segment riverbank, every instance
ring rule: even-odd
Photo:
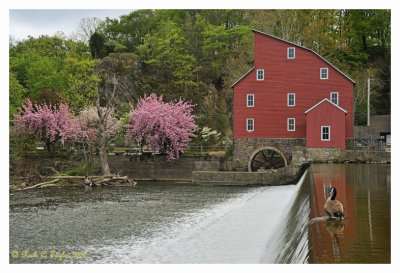
[[[233,161],[232,157],[220,156],[182,156],[174,162],[168,162],[165,156],[159,155],[136,156],[114,155],[109,156],[109,162],[111,173],[126,176],[135,181],[172,181],[193,182],[199,184],[228,184],[232,180],[235,186],[240,180],[241,184],[262,185],[280,185],[281,181],[288,185],[297,179],[290,166],[299,166],[312,163],[370,163],[391,164],[391,152],[362,151],[356,150],[341,151],[337,149],[323,149],[298,147],[292,152],[293,156],[288,167],[256,173],[248,173],[247,166],[243,166],[237,162]],[[25,156],[18,165],[10,170],[10,190],[18,190],[34,186],[41,183],[50,181],[48,177],[70,172],[76,169],[82,172],[84,162],[83,157],[75,154],[51,156],[45,154]],[[40,187],[49,187],[82,186],[82,179],[61,179],[53,183],[46,184]],[[99,157],[95,155],[92,175],[101,175]]]

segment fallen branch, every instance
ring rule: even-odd
[[[45,178],[56,179],[83,179],[86,177],[84,176],[65,176],[60,175],[56,176],[48,176]],[[118,179],[127,178],[126,176],[122,177],[120,177],[113,175],[107,175],[105,176],[89,176],[89,179],[94,179],[111,178]]]
[[[27,187],[20,190],[25,190],[39,187],[45,185],[54,183],[60,179],[55,179],[49,182],[46,182],[40,183],[30,187]]]
[[[131,185],[135,186],[137,183],[136,181],[132,180],[127,176],[119,176],[119,174],[115,175],[114,173],[114,175],[100,176],[88,176],[89,180],[93,183],[93,186],[106,186],[111,184],[112,185]],[[26,189],[30,189],[40,187],[44,185],[52,184],[53,183],[61,179],[69,179],[82,180],[86,177],[84,176],[66,176],[58,175],[56,176],[48,176],[45,178],[53,179],[55,179],[51,181],[37,184],[31,187],[23,188]]]

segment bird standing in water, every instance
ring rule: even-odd
[[[85,193],[86,193],[88,192],[90,188],[93,184],[88,178],[88,176],[85,176],[84,182],[85,188]]]
[[[341,220],[344,219],[344,215],[343,210],[344,212],[343,206],[340,201],[336,200],[335,200],[337,193],[337,191],[335,187],[331,187],[329,191],[329,192],[331,195],[327,200],[324,206],[324,209],[327,214],[328,214],[329,218],[334,217],[340,217]]]

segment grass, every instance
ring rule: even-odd
[[[60,173],[61,175],[78,176],[82,176],[86,175],[86,165],[84,164],[82,164],[73,169],[68,170]]]

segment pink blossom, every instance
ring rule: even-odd
[[[34,136],[45,142],[48,146],[53,143],[62,138],[65,141],[76,140],[80,132],[78,123],[74,120],[72,111],[67,104],[60,103],[59,105],[53,105],[55,106],[45,104],[41,105],[32,103],[28,98],[19,113],[14,115],[14,128],[17,135],[25,134],[29,134]]]
[[[196,116],[192,115],[192,105],[179,99],[175,104],[171,102],[167,103],[163,102],[162,97],[157,98],[156,94],[151,94],[150,96],[146,96],[138,102],[137,106],[130,116],[129,120],[130,124],[124,125],[127,129],[126,136],[126,143],[135,140],[140,144],[147,143],[151,150],[161,149],[167,153],[169,161],[179,158],[179,154],[187,147],[191,137],[195,137],[194,132],[197,127],[194,123]]]
[[[90,107],[82,110],[79,116],[80,132],[80,136],[85,142],[94,144],[98,141],[99,137],[99,117],[98,112],[96,107]],[[118,119],[114,117],[114,109],[100,108],[103,116],[104,116],[104,133],[105,139],[108,140],[116,135],[121,129],[121,123]]]

